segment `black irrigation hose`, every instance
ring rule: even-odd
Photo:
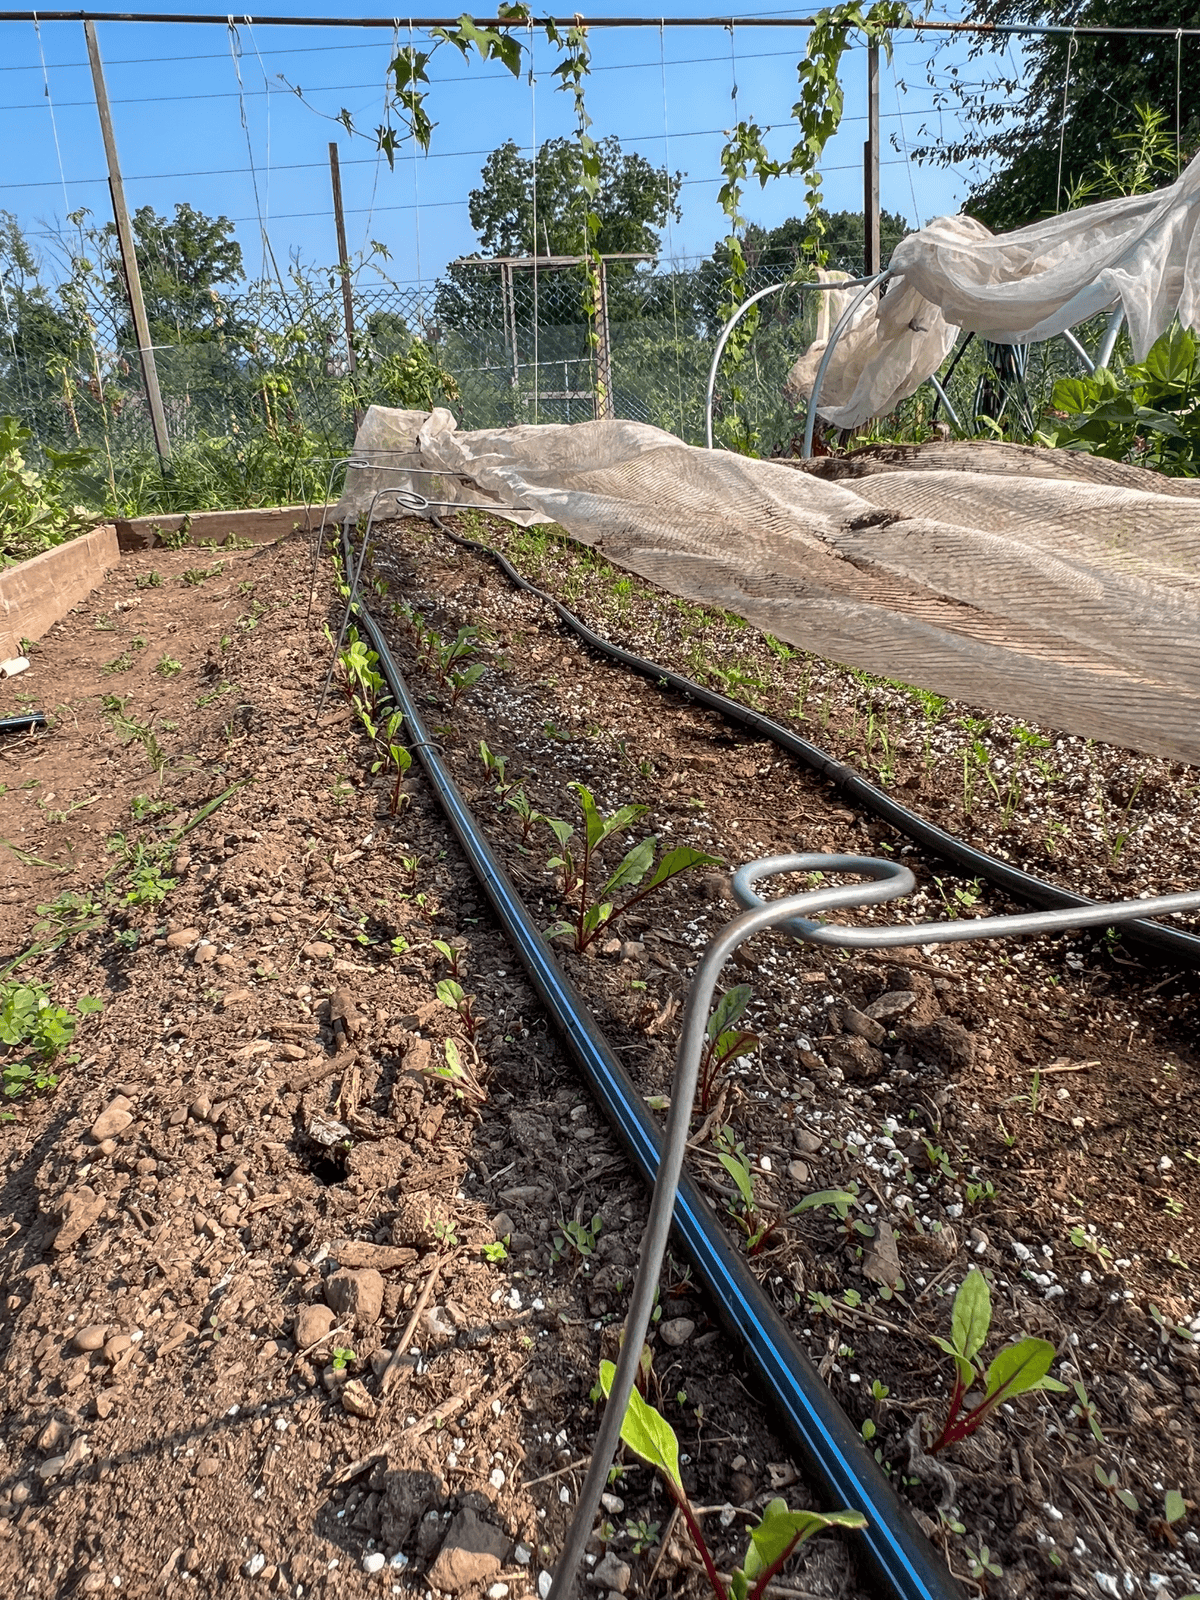
[[[972,846],[914,812],[819,747],[779,723],[672,670],[631,653],[595,632],[556,598],[528,581],[500,551],[456,533],[435,516],[433,522],[453,543],[483,555],[497,564],[513,584],[549,605],[570,630],[594,650],[657,684],[686,695],[732,722],[773,743],[828,779],[846,798],[878,817],[925,849],[1017,899],[1055,910],[1094,905],[1096,901],[1046,882]],[[1187,966],[1200,966],[1200,936],[1182,929],[1139,918],[1122,926],[1127,938]]]
[[[882,1589],[896,1600],[962,1600],[960,1590],[895,1491],[723,1231],[693,1179],[684,1174],[675,1202],[675,1227],[728,1333],[744,1348],[773,1405],[772,1420],[789,1435],[827,1506],[859,1508],[868,1518],[867,1527],[853,1537]],[[483,835],[434,745],[378,625],[360,600],[357,613],[391,691],[406,720],[408,732],[439,801],[541,1000],[613,1127],[634,1167],[653,1185],[661,1159],[662,1136],[638,1092],[530,916]],[[343,534],[343,554],[349,571],[349,547]]]
[[[0,735],[28,733],[44,730],[47,725],[47,718],[45,712],[33,712],[0,719]]]

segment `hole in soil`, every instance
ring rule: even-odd
[[[312,1176],[324,1186],[332,1186],[345,1183],[347,1175],[344,1163],[323,1152],[312,1152],[302,1157]]]

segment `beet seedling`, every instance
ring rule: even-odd
[[[474,997],[466,995],[459,983],[452,979],[446,979],[437,983],[435,990],[438,999],[448,1007],[456,1012],[462,1021],[469,1038],[473,1040],[477,1032],[480,1020],[473,1012]]]
[[[456,979],[461,975],[461,962],[463,954],[462,949],[454,946],[444,940],[434,939],[432,945],[448,964],[451,978]]]
[[[621,1439],[638,1458],[659,1472],[688,1529],[716,1600],[759,1600],[794,1552],[816,1534],[835,1528],[860,1529],[867,1523],[861,1512],[845,1510],[825,1514],[790,1510],[782,1497],[768,1502],[758,1523],[750,1529],[750,1541],[741,1565],[732,1571],[728,1586],[723,1581],[681,1480],[679,1440],[665,1418],[634,1389],[621,1426]],[[606,1398],[610,1395],[615,1369],[613,1363],[606,1361],[600,1363],[600,1386]]]
[[[447,1083],[458,1099],[469,1098],[481,1103],[487,1100],[487,1094],[472,1071],[464,1062],[460,1051],[455,1041],[448,1039],[443,1043],[444,1063],[437,1063],[421,1069],[423,1075]]]
[[[972,1268],[955,1296],[950,1341],[934,1335],[934,1342],[955,1361],[955,1379],[946,1418],[928,1453],[933,1454],[972,1435],[997,1405],[1020,1394],[1038,1391],[1065,1393],[1067,1386],[1047,1375],[1056,1350],[1047,1340],[1028,1337],[1007,1346],[993,1359],[983,1380],[983,1396],[971,1408],[964,1411],[965,1400],[982,1376],[973,1361],[985,1342],[991,1321],[991,1299],[987,1281],[979,1268]]]
[[[737,1059],[755,1052],[760,1042],[756,1034],[734,1026],[746,1010],[754,994],[749,985],[735,985],[724,994],[709,1018],[706,1027],[706,1041],[701,1060],[699,1080],[699,1103],[701,1112],[707,1115],[721,1079]]]
[[[575,921],[560,920],[545,931],[547,939],[563,933],[573,935],[575,952],[581,952],[616,920],[681,873],[701,865],[720,865],[719,859],[685,845],[667,851],[654,866],[657,839],[651,835],[629,850],[593,899],[589,892],[598,849],[610,836],[627,829],[649,809],[641,805],[623,805],[606,817],[600,812],[590,791],[580,782],[568,785],[576,795],[584,820],[584,848],[578,860],[569,845],[575,834],[570,825],[557,819],[545,818],[559,844],[559,853],[549,859],[548,868],[561,870],[565,897],[579,896]],[[618,907],[609,896],[622,889],[637,890]]]

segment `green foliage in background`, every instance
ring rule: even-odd
[[[27,558],[77,535],[97,521],[95,515],[70,500],[71,475],[86,466],[92,456],[90,450],[46,451],[50,467],[40,472],[27,463],[23,450],[32,437],[14,416],[0,416],[0,563],[7,564]]]
[[[1152,468],[1167,475],[1193,477],[1200,475],[1200,373],[1196,335],[1176,324],[1154,344],[1143,363],[1128,363],[1120,373],[1101,367],[1092,376],[1060,380],[1054,387],[1049,425],[1035,436],[1037,442]]]

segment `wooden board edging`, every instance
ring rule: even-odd
[[[105,523],[77,537],[0,571],[0,656],[5,659],[19,655],[21,639],[38,640],[103,581],[106,573],[119,564],[120,552],[115,527]]]

